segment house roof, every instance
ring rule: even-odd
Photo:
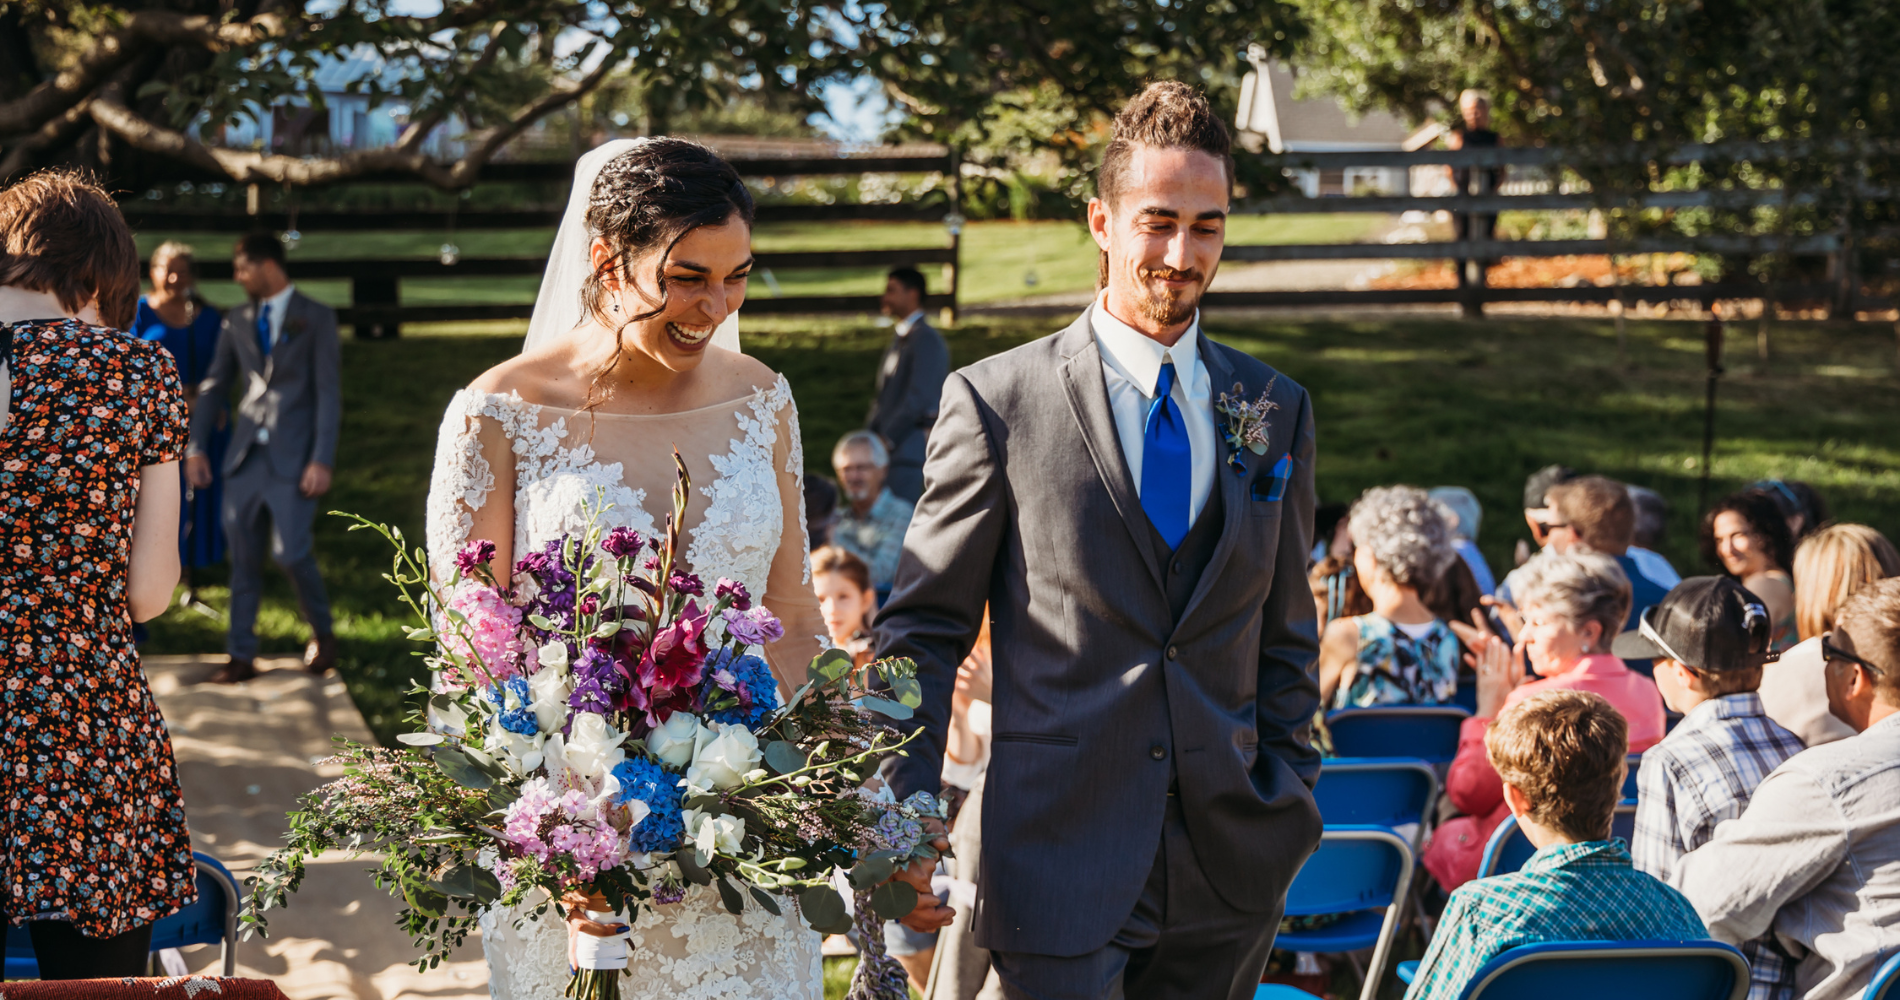
[[[1273,153],[1402,149],[1412,129],[1396,116],[1386,111],[1374,111],[1355,119],[1333,96],[1294,99],[1296,78],[1292,69],[1278,60],[1256,60],[1243,85],[1238,125],[1244,130],[1264,134]]]

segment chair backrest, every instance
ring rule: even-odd
[[[1536,851],[1519,827],[1515,815],[1506,815],[1487,842],[1477,874],[1479,878],[1518,871]],[[1624,801],[1616,806],[1612,818],[1611,835],[1629,842],[1633,834],[1636,806],[1634,802]]]
[[[1304,862],[1289,890],[1284,913],[1290,917],[1346,913],[1387,907],[1408,885],[1413,865],[1411,849],[1406,840],[1381,825],[1326,825],[1317,851]]]
[[[1876,973],[1863,996],[1863,1000],[1900,1000],[1900,952],[1887,959]]]
[[[1458,746],[1460,725],[1471,713],[1454,705],[1435,706],[1389,706],[1341,709],[1327,715],[1327,725],[1336,753],[1343,757],[1410,757],[1423,759],[1434,764],[1447,764],[1455,758]]]
[[[221,863],[208,855],[193,851],[197,891],[197,901],[152,924],[151,951],[201,944],[222,944],[222,975],[228,977],[235,975],[236,924],[241,897],[236,880]],[[40,974],[27,927],[7,927],[4,976],[8,979],[38,979]]]
[[[37,979],[39,975],[35,953],[28,928],[24,925],[16,926],[8,923],[5,934],[4,978],[9,980],[22,979]]]
[[[1460,1000],[1514,1000],[1530,996],[1541,1000],[1598,1000],[1610,996],[1622,1000],[1742,1000],[1749,988],[1749,968],[1738,950],[1716,941],[1574,942],[1548,942],[1512,948],[1495,957],[1473,975]]]
[[[1437,795],[1437,778],[1429,763],[1419,758],[1334,758],[1325,760],[1313,794],[1324,824],[1333,825],[1376,825],[1391,828],[1424,823]]]
[[[1626,756],[1626,774],[1621,793],[1621,799],[1632,803],[1639,799],[1637,777],[1642,757],[1641,753],[1633,753]]]

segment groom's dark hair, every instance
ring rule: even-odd
[[[1231,136],[1224,122],[1215,113],[1204,95],[1191,85],[1176,81],[1152,82],[1131,100],[1114,119],[1111,140],[1104,154],[1097,180],[1097,195],[1112,205],[1116,202],[1130,160],[1137,146],[1206,152],[1221,162],[1230,186],[1234,175]]]

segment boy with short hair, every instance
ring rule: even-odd
[[[1512,947],[1557,940],[1692,940],[1706,937],[1702,922],[1682,894],[1634,868],[1623,845],[1610,837],[1612,816],[1624,778],[1628,723],[1601,695],[1577,690],[1556,690],[1535,696],[1501,712],[1485,739],[1489,759],[1503,780],[1505,799],[1527,839],[1539,850],[1518,872],[1476,880],[1454,891],[1407,995],[1408,1000],[1452,1000],[1485,963]]]
[[[1686,717],[1664,740],[1644,753],[1638,776],[1639,802],[1631,850],[1636,868],[1673,885],[1681,857],[1713,839],[1716,824],[1742,815],[1755,788],[1783,762],[1805,748],[1798,738],[1768,718],[1757,693],[1765,664],[1779,656],[1769,649],[1771,622],[1764,602],[1726,576],[1686,579],[1641,618],[1637,629],[1619,636],[1611,647],[1616,656],[1653,659],[1655,682],[1668,707]],[[1780,1000],[1793,995],[1792,964],[1769,934],[1741,946],[1751,965],[1750,1000]]]

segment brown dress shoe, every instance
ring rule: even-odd
[[[205,679],[208,683],[231,684],[240,683],[254,678],[258,675],[253,658],[231,657],[225,665],[220,667]]]
[[[307,672],[314,676],[323,676],[335,668],[337,660],[337,641],[334,635],[321,635],[313,638],[307,645],[305,653],[305,665]]]

